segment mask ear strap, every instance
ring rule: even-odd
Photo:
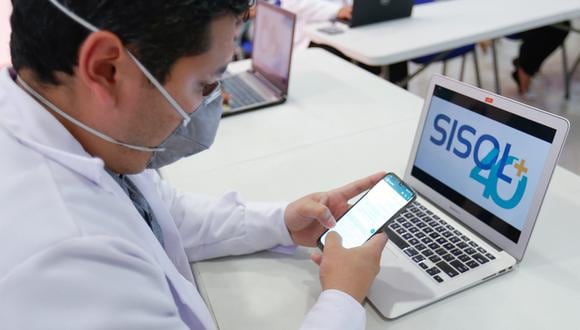
[[[191,120],[189,115],[166,90],[150,72],[140,62],[131,52],[127,50],[127,52],[130,57],[136,64],[148,79],[159,91],[163,96],[170,104],[179,114],[182,118],[182,122],[183,126],[187,126]],[[90,31],[95,32],[101,31],[95,26],[76,14],[60,3],[56,0],[47,0],[52,4],[64,14],[70,18]]]
[[[187,126],[191,120],[189,114],[182,109],[182,108],[177,102],[158,81],[140,62],[128,49],[127,51],[128,54],[139,68],[140,68],[143,73],[149,80],[158,90],[171,105],[181,116],[183,120],[183,127]]]

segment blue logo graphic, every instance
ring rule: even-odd
[[[472,157],[475,165],[470,173],[470,178],[483,185],[483,197],[491,200],[500,207],[504,209],[514,209],[521,201],[525,192],[528,180],[527,176],[528,172],[524,159],[510,155],[512,144],[506,143],[501,153],[500,142],[490,134],[483,134],[477,137],[477,131],[474,127],[467,125],[460,125],[457,120],[453,120],[445,114],[438,114],[434,120],[434,129],[442,135],[438,137],[431,136],[430,141],[437,146],[444,146],[447,151],[462,159]],[[519,180],[512,196],[504,199],[498,192],[500,184],[511,184],[514,179],[505,173],[506,166],[511,166],[516,170]],[[491,149],[483,158],[481,154],[486,146]],[[444,127],[445,123],[450,127],[449,133]],[[486,177],[483,172],[488,172]]]

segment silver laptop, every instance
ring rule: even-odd
[[[229,95],[229,102],[224,107],[224,116],[240,113],[282,103],[286,101],[289,86],[290,72],[296,16],[290,12],[265,2],[258,1],[256,11],[252,63],[252,67],[249,71],[225,77],[222,81],[223,90]]]
[[[370,291],[369,300],[385,318],[395,318],[510,271],[522,260],[552,175],[569,129],[569,122],[565,119],[448,78],[436,75],[431,82],[404,179],[418,194],[418,200],[387,225],[386,231],[390,240],[382,255],[381,270]]]

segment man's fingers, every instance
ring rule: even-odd
[[[312,253],[310,257],[313,262],[320,266],[322,261],[322,255],[318,253]]]
[[[343,195],[347,199],[352,198],[369,189],[386,175],[386,172],[380,172],[370,176],[356,181],[337,189],[336,191]]]
[[[336,224],[336,220],[332,214],[330,210],[325,204],[326,202],[324,197],[320,202],[313,200],[307,200],[303,206],[301,214],[306,218],[315,219],[321,223],[324,227],[329,228],[333,228]]]
[[[330,231],[326,237],[325,243],[325,247],[328,248],[342,247],[342,238],[338,233],[334,231]]]
[[[363,245],[365,248],[369,248],[377,252],[379,256],[380,255],[384,249],[387,243],[388,239],[387,235],[384,233],[379,233],[370,239]]]

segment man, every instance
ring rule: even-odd
[[[221,113],[220,91],[216,81],[233,54],[235,29],[249,5],[247,0],[17,0],[13,1],[11,49],[13,68],[0,71],[0,146],[5,154],[0,165],[3,174],[0,197],[0,317],[2,329],[195,329],[216,328],[198,292],[188,263],[196,260],[247,253],[283,245],[313,246],[317,237],[347,209],[347,200],[369,188],[382,174],[378,174],[330,192],[312,194],[285,206],[242,202],[234,192],[215,200],[176,191],[160,179],[155,169],[206,149],[213,141]],[[387,240],[381,233],[358,249],[343,249],[339,235],[330,235],[324,253],[311,256],[320,266],[322,294],[303,322],[303,328],[364,329],[365,314],[360,304],[379,269],[380,254]]]
[[[569,31],[562,27],[568,27],[570,26],[570,22],[562,22],[560,27],[552,26],[546,26],[522,32],[513,36],[513,38],[517,38],[522,40],[518,57],[513,60],[514,68],[512,76],[518,87],[518,91],[521,95],[525,95],[529,92],[532,79],[539,71],[544,61],[559,47],[564,43]]]

